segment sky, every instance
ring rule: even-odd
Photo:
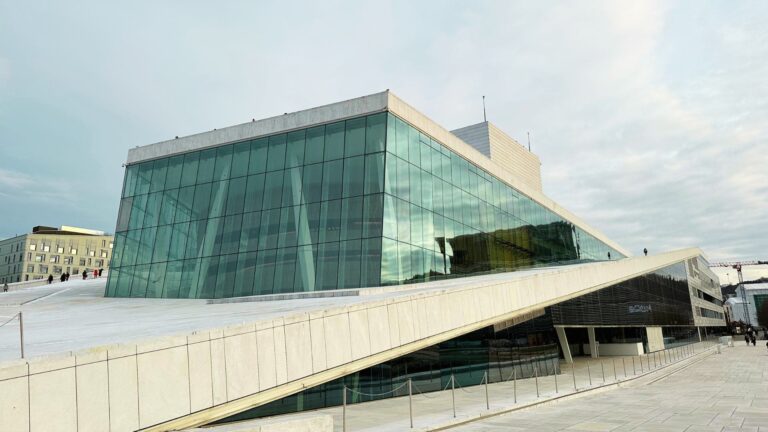
[[[0,0],[0,239],[29,231],[33,225],[72,225],[114,231],[126,153],[132,147],[343,100],[388,89],[449,130],[482,121],[482,95],[486,96],[488,119],[523,143],[530,132],[532,149],[541,158],[544,192],[635,254],[700,246],[711,261],[768,259],[768,25],[767,1],[567,1],[269,2],[138,1],[126,3],[91,1],[52,2]]]

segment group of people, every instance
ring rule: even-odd
[[[745,341],[748,347],[750,343],[754,346],[756,346],[757,335],[757,331],[751,326],[749,326],[746,331],[744,337],[745,337]]]
[[[103,268],[98,269],[93,269],[92,276],[94,278],[101,277],[103,272]],[[60,276],[60,281],[62,282],[69,281],[70,275],[67,271]],[[87,269],[82,271],[82,279],[85,280],[87,279],[89,273]],[[49,285],[54,281],[53,275],[49,275],[47,279]]]

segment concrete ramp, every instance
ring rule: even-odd
[[[701,254],[699,249],[686,249],[661,255],[473,277],[388,288],[373,288],[356,297],[283,301],[270,306],[263,302],[208,305],[203,302],[174,301],[162,304],[183,309],[202,330],[154,337],[145,341],[93,347],[53,356],[0,363],[0,430],[5,432],[177,430],[205,424],[481,328],[531,314],[547,306],[573,298]],[[133,313],[114,313],[119,322],[94,320],[86,313],[72,316],[85,336],[91,326],[114,326],[124,341],[132,324],[142,330],[143,321],[131,319]],[[164,309],[153,309],[149,299],[139,303],[126,299],[88,299],[103,313],[106,305],[140,307],[161,313]],[[238,316],[240,324],[227,323],[227,310]],[[72,346],[79,346],[77,335],[73,335]],[[162,323],[162,317],[154,317],[156,323]]]

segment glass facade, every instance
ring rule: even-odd
[[[241,420],[316,409],[342,404],[342,390],[344,385],[353,390],[348,393],[348,404],[408,395],[408,389],[400,386],[411,378],[414,392],[432,392],[445,389],[449,382],[451,375],[455,376],[457,388],[481,384],[487,371],[490,383],[512,380],[513,374],[517,378],[532,378],[537,371],[539,376],[559,373],[559,351],[556,334],[548,317],[541,317],[533,320],[497,331],[491,326],[346,376],[221,420],[216,423],[226,423]],[[377,397],[365,396],[359,393],[374,394],[387,394]]]
[[[400,284],[490,272],[592,260],[619,258],[623,255],[388,112],[370,115],[139,163],[127,166],[116,230],[115,247],[106,295],[125,297],[216,298]]]
[[[554,325],[577,326],[589,325],[628,326],[694,326],[693,310],[688,285],[688,279],[684,261],[658,270],[555,305],[550,308]]]

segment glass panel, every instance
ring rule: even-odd
[[[198,184],[210,182],[213,180],[215,162],[216,158],[216,149],[209,149],[207,150],[203,150],[200,155],[200,159],[196,182]]]
[[[179,260],[184,258],[186,247],[190,222],[185,222],[183,223],[177,223],[172,226],[172,231],[171,244],[169,248],[168,255],[169,260]]]
[[[253,294],[256,295],[273,294],[273,282],[275,269],[276,255],[276,250],[272,249],[259,252],[257,256],[257,260],[255,274],[255,280]]]
[[[274,275],[273,290],[274,293],[283,293],[293,291],[297,248],[293,247],[278,249]]]
[[[269,137],[269,149],[267,167],[267,171],[280,170],[285,169],[286,143],[286,134],[281,134],[275,136]]]
[[[183,262],[182,278],[179,287],[179,298],[193,298],[198,297],[197,289],[196,289],[198,281],[200,268],[200,259],[188,259]]]
[[[257,174],[265,172],[268,152],[268,138],[261,138],[251,142],[250,149],[249,167],[248,172],[250,174]]]
[[[163,159],[159,159],[154,162],[154,166],[153,171],[149,192],[155,192],[160,191],[164,189],[168,164],[168,157]]]
[[[360,287],[376,287],[380,286],[382,256],[381,246],[382,238],[362,239],[361,259],[361,276]]]
[[[224,219],[224,224],[221,249],[221,254],[231,254],[239,252],[241,232],[243,216],[239,214],[237,215],[229,216]]]
[[[263,174],[247,176],[247,183],[244,201],[244,211],[249,212],[261,210],[263,201],[264,189],[264,183],[265,175]]]
[[[323,161],[324,149],[325,126],[320,126],[308,129],[307,128],[306,137],[306,147],[304,164],[311,164]]]
[[[364,156],[357,156],[344,159],[343,186],[343,196],[348,197],[362,195],[364,190],[364,181],[365,177],[364,172]]]
[[[130,297],[139,297],[141,298],[146,297],[147,284],[148,280],[150,265],[140,265],[135,267],[133,280],[131,284],[131,288]]]
[[[280,219],[281,209],[273,209],[271,210],[263,211],[261,215],[261,228],[258,243],[259,250],[272,249],[276,248],[278,239],[280,223]]]
[[[163,192],[162,197],[162,201],[159,220],[158,224],[163,225],[172,224],[174,221],[174,216],[176,212],[176,204],[178,200],[178,189],[174,189]]]
[[[318,245],[317,269],[316,276],[316,290],[327,290],[337,288],[338,281],[339,247],[339,242],[331,242]]]
[[[172,261],[167,263],[164,287],[162,297],[171,298],[179,298],[179,290],[181,282],[183,261]]]
[[[241,230],[239,250],[240,252],[251,251],[256,251],[258,246],[258,242],[260,226],[261,214],[260,212],[255,212],[251,213],[247,213],[243,215],[242,230]]]
[[[222,255],[219,259],[218,271],[214,297],[216,298],[233,297],[238,261],[238,256],[233,254],[234,255]]]
[[[158,298],[162,296],[164,284],[166,276],[166,262],[159,262],[151,265],[149,273],[149,277],[146,297],[151,298]]]
[[[184,155],[184,161],[180,186],[190,186],[195,184],[197,179],[197,174],[199,162],[199,158],[200,154],[199,152],[187,153],[189,154]]]
[[[224,215],[229,182],[227,179],[223,181],[216,181],[212,183],[212,190],[211,195],[209,217],[219,217]]]
[[[219,259],[218,255],[213,257],[205,257],[200,260],[199,276],[198,280],[197,289],[198,296],[202,298],[214,298],[218,273],[219,271]]]
[[[209,214],[210,208],[211,184],[207,182],[207,184],[198,185],[195,190],[192,211],[192,220],[207,218]]]
[[[383,191],[384,171],[384,153],[378,153],[376,154],[370,154],[365,157],[365,175],[364,194],[371,194],[378,193]]]
[[[341,232],[341,240],[357,239],[362,237],[363,219],[362,221],[363,213],[363,197],[359,196],[342,200],[342,215],[340,224]]]
[[[338,288],[359,288],[360,284],[361,272],[360,268],[361,264],[361,240],[345,241],[340,243],[339,265],[338,276]]]
[[[123,197],[128,197],[133,196],[135,192],[136,180],[138,176],[139,165],[131,165],[126,167],[125,174],[124,186],[123,191]]]
[[[384,151],[385,147],[386,113],[381,113],[366,117],[366,133],[365,137],[366,143],[366,153],[371,153]]]
[[[213,180],[223,180],[229,178],[232,164],[233,145],[226,145],[217,148]]]
[[[294,292],[311,291],[315,291],[315,281],[316,277],[315,272],[315,255],[313,252],[313,247],[309,245],[297,247],[297,253],[295,274],[294,281]]]
[[[226,214],[229,215],[242,213],[244,208],[244,202],[247,177],[239,177],[231,180],[230,179],[228,193],[226,201]]]
[[[187,237],[185,256],[188,259],[201,257],[204,254],[203,247],[208,220],[201,220],[190,222]]]
[[[305,142],[305,130],[301,130],[297,131],[291,132],[287,134],[287,145],[286,166],[287,168],[300,166],[304,164]]]
[[[192,205],[195,192],[195,186],[190,186],[179,189],[178,198],[174,222],[185,222],[190,220],[192,215]]]
[[[322,199],[325,200],[331,200],[341,198],[342,188],[343,160],[337,160],[324,163],[323,174]]]
[[[129,224],[129,229],[134,229],[139,228],[142,226],[145,214],[146,203],[147,199],[147,195],[140,195],[133,198],[131,213]]]
[[[364,205],[362,221],[362,237],[382,237],[383,203],[383,194],[377,194],[375,195],[368,195],[364,197]]]
[[[171,245],[171,240],[173,229],[173,225],[166,225],[157,228],[154,250],[152,260],[154,262],[160,262],[168,260],[169,249]]]
[[[281,205],[283,174],[281,170],[276,172],[270,172],[266,174],[265,185],[264,200],[262,208],[265,209],[279,208]]]
[[[287,169],[284,171],[283,188],[281,205],[284,206],[298,205],[301,203],[302,171],[301,166],[296,168]]]
[[[293,207],[285,207],[281,209],[281,218],[280,216],[281,223],[279,231],[278,248],[288,247],[297,245],[297,227],[300,223],[299,218],[299,206]]]
[[[151,193],[147,196],[147,200],[145,212],[145,216],[143,224],[144,227],[149,227],[158,225],[162,196],[162,192],[155,192]]]
[[[319,242],[323,243],[327,242],[338,241],[340,237],[341,223],[341,200],[337,200],[333,201],[326,201],[321,203],[320,216],[320,221]]]
[[[235,282],[233,295],[236,297],[244,296],[248,296],[252,294],[255,277],[255,273],[257,260],[257,256],[255,252],[251,252],[244,254],[239,254],[238,257]]]
[[[303,170],[303,184],[302,186],[303,196],[306,203],[311,203],[321,201],[322,197],[322,187],[323,163],[305,166]]]
[[[348,157],[362,155],[365,150],[365,134],[366,120],[364,116],[360,118],[352,119],[345,121],[346,132],[345,130],[344,157]]]
[[[139,167],[135,192],[136,195],[146,194],[149,190],[149,189],[154,163],[150,161],[140,164]]]
[[[247,175],[248,171],[250,147],[250,142],[246,141],[234,145],[232,164],[231,177],[239,177]]]
[[[123,198],[121,201],[116,227],[116,231],[118,232],[127,230],[129,226],[130,217],[132,209],[133,200],[132,196],[127,198]]]
[[[331,124],[325,126],[325,139],[324,146],[325,144],[324,159],[326,161],[333,160],[342,158],[344,153],[344,137],[345,127],[344,122],[340,122]]]

